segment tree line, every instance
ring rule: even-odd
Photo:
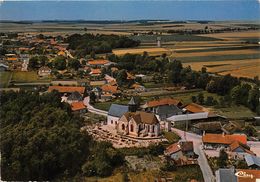
[[[96,35],[92,34],[86,33],[82,35],[80,34],[74,34],[69,36],[64,40],[69,44],[68,49],[74,50],[74,54],[79,57],[84,57],[88,54],[92,53],[93,52],[98,54],[103,53],[111,53],[112,49],[119,48],[124,48],[135,47],[139,45],[140,41],[133,40],[125,36],[113,35],[108,35],[98,34]]]
[[[60,102],[60,94],[56,92],[49,93],[41,95],[37,92],[22,91],[18,93],[12,92],[2,92],[0,102],[1,106],[0,111],[1,131],[1,174],[2,180],[9,181],[28,181],[32,180],[36,181],[65,180],[72,178],[75,176],[81,177],[94,175],[101,176],[110,175],[115,167],[122,164],[125,157],[110,144],[96,142],[86,133],[80,132],[80,129],[84,123],[80,117],[72,112],[69,105]]]

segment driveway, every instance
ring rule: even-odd
[[[90,101],[89,95],[88,97],[85,97],[83,101],[84,105],[86,105],[89,112],[100,115],[107,116],[108,112],[103,110],[98,109],[94,108],[91,104],[90,106],[89,100]]]

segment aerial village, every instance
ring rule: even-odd
[[[54,92],[60,95],[60,103],[66,103],[74,114],[84,119],[85,123],[81,128],[81,132],[86,132],[96,141],[103,141],[111,143],[114,148],[119,149],[132,148],[136,150],[153,146],[159,146],[156,150],[162,146],[163,150],[157,160],[149,160],[140,152],[136,155],[126,155],[125,159],[130,169],[138,171],[156,169],[175,170],[184,166],[199,166],[203,176],[202,181],[233,182],[240,178],[246,179],[247,175],[252,175],[252,179],[260,178],[260,146],[258,137],[248,135],[243,131],[237,132],[240,125],[226,117],[216,113],[210,108],[196,101],[188,103],[167,93],[174,91],[181,93],[191,89],[181,84],[175,86],[152,88],[148,86],[147,82],[164,82],[164,78],[150,73],[139,72],[135,70],[130,71],[123,69],[106,54],[97,55],[93,52],[88,56],[80,57],[78,54],[75,58],[75,50],[68,48],[70,44],[66,40],[66,35],[50,36],[39,34],[32,34],[20,33],[16,35],[1,34],[3,52],[0,58],[0,68],[1,72],[15,73],[20,72],[16,81],[10,78],[6,83],[7,87],[1,88],[1,92],[29,90],[36,90],[41,94]],[[34,71],[38,74],[32,76],[35,80],[28,82],[24,82],[23,73]],[[153,181],[174,181],[172,177],[160,175]],[[259,126],[259,118],[245,121],[245,125],[254,123]],[[193,182],[197,179],[188,179]],[[159,92],[164,94],[156,96]],[[150,93],[151,97],[145,97]],[[175,60],[167,60],[170,62]]]

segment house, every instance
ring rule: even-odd
[[[135,84],[132,84],[130,88],[133,89],[138,92],[145,92],[146,91],[145,87],[137,83],[133,83]]]
[[[129,107],[125,105],[113,104],[110,107],[110,108],[108,112],[107,120],[107,124],[114,127],[115,128],[117,124],[119,119],[121,118],[124,113],[128,112]]]
[[[83,97],[82,94],[81,94],[77,91],[75,91],[71,93],[67,98],[67,103],[71,104],[71,103],[83,101]]]
[[[189,158],[194,158],[195,156],[193,145],[193,142],[191,141],[179,141],[179,142],[172,144],[168,147],[166,149],[164,153],[166,156],[170,156],[172,159],[177,160],[185,156]]]
[[[228,169],[224,169],[220,168],[215,172],[216,176],[216,182],[258,182],[260,178],[260,174],[259,170],[241,169],[236,169],[232,168]]]
[[[165,120],[170,117],[174,115],[178,115],[182,114],[182,110],[180,109],[175,105],[161,105],[157,107],[156,107],[154,111],[154,114],[156,114],[160,120]]]
[[[9,67],[9,66],[6,65],[2,63],[0,63],[0,72],[3,71],[7,71]]]
[[[93,68],[101,68],[107,66],[108,66],[112,63],[108,60],[104,60],[100,59],[101,60],[89,60],[87,64],[88,65]]]
[[[208,112],[210,111],[206,108],[202,106],[195,103],[191,103],[189,104],[184,107],[183,106],[183,110],[187,113],[197,113]]]
[[[56,90],[61,93],[72,93],[76,91],[80,93],[80,94],[84,94],[85,92],[85,87],[81,87],[67,86],[49,86],[48,91],[49,92],[53,92],[51,91]]]
[[[221,147],[227,148],[234,142],[239,142],[246,145],[247,141],[247,136],[243,134],[235,134],[231,135],[219,134],[206,134],[202,136],[202,141],[205,148],[213,149],[214,148],[223,148]]]
[[[160,136],[160,124],[158,120],[154,114],[152,113],[147,113],[142,111],[139,111],[135,112],[128,112],[123,114],[118,121],[118,124],[116,125],[117,133],[121,134],[122,135],[128,135],[134,137],[147,137],[145,136],[152,137],[156,137]]]
[[[80,102],[75,102],[71,103],[71,108],[73,112],[78,113],[82,115],[82,114],[86,113],[87,109],[83,102],[82,101]]]
[[[180,100],[178,100],[170,98],[161,98],[163,99],[149,101],[147,102],[142,106],[141,107],[146,111],[150,112],[154,112],[155,110],[158,106],[169,105],[174,105],[180,107],[182,104]]]
[[[52,70],[48,67],[46,66],[44,66],[40,68],[39,67],[38,74],[40,77],[46,77],[50,75]]]
[[[105,94],[111,94],[115,95],[120,93],[120,89],[119,91],[118,86],[113,86],[109,84],[108,84],[101,86],[102,92]]]
[[[245,158],[245,160],[248,166],[248,167],[256,169],[260,169],[260,157],[259,157],[252,155],[248,154],[250,155],[246,155]]]
[[[223,133],[222,126],[221,122],[217,121],[212,121],[214,122],[199,122],[195,124],[192,125],[191,128],[192,131],[200,135],[202,135],[204,132],[209,133],[222,133],[222,131]]]
[[[247,145],[237,141],[233,141],[235,142],[231,143],[229,147],[230,147],[230,151],[239,155],[243,154],[248,155],[246,154],[255,155],[251,150],[250,152],[250,147]]]
[[[219,169],[215,172],[216,176],[216,182],[237,182],[237,177],[233,174],[235,174],[235,169],[231,168],[232,169]]]
[[[97,77],[95,76],[100,76],[101,74],[101,70],[99,69],[91,69],[90,74],[92,76]]]

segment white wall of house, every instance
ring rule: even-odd
[[[118,123],[119,118],[114,116],[108,115],[107,118],[107,125],[112,125],[110,126],[116,127],[116,126]]]

